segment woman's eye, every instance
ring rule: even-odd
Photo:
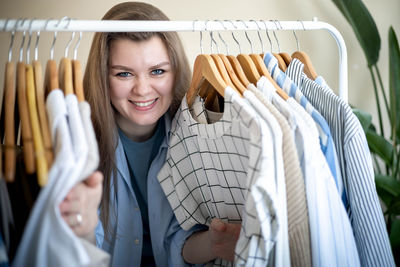
[[[128,72],[120,72],[116,74],[116,76],[121,77],[128,77],[132,75]]]
[[[155,69],[154,71],[153,69],[151,73],[154,75],[160,75],[164,73],[165,71],[161,69]]]

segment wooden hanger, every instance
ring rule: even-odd
[[[274,57],[278,60],[278,67],[283,71],[287,70],[286,69],[286,64],[282,57],[281,58],[280,54],[276,53],[273,53]]]
[[[61,60],[59,67],[59,77],[61,89],[63,90],[65,95],[74,94],[73,82],[72,65],[71,60],[65,57]]]
[[[48,167],[45,155],[45,151],[42,136],[38,113],[37,105],[36,101],[35,88],[34,74],[32,65],[26,64],[26,94],[27,98],[28,110],[32,132],[36,163],[36,169],[39,186],[44,186],[47,182]]]
[[[305,52],[301,51],[297,51],[292,54],[292,58],[296,58],[300,60],[304,65],[304,67],[303,71],[307,76],[310,79],[315,80],[318,76],[309,57]]]
[[[44,86],[45,92],[46,97],[52,90],[59,89],[59,84],[58,75],[57,64],[55,60],[49,59],[51,60],[48,60],[46,65],[45,80]]]
[[[250,82],[247,78],[242,67],[241,67],[240,63],[236,57],[232,55],[228,55],[227,57],[229,61],[237,76],[243,85],[247,88],[247,87],[250,83]]]
[[[218,54],[218,55],[221,59],[225,67],[225,69],[228,74],[230,78],[230,79],[237,90],[242,96],[244,92],[244,91],[248,90],[247,89],[238,77],[234,69],[227,56],[223,54]]]
[[[289,54],[285,52],[282,52],[278,54],[281,56],[285,63],[286,67],[288,67],[292,59],[290,55]],[[286,70],[287,69],[283,70],[286,71]]]
[[[41,131],[47,164],[48,168],[50,168],[52,164],[53,160],[52,140],[51,139],[49,124],[46,111],[45,102],[45,95],[42,80],[42,69],[40,61],[33,61],[33,66],[35,81],[35,87],[37,107],[39,119],[39,123],[41,128]]]
[[[250,56],[255,63],[256,67],[260,74],[264,76],[272,83],[278,94],[279,95],[285,100],[287,100],[289,97],[285,91],[280,87],[272,77],[265,64],[263,60],[259,54],[251,54]]]
[[[73,76],[73,87],[79,103],[85,100],[84,95],[82,74],[82,70],[81,65],[79,60],[72,60]]]
[[[5,125],[5,129],[4,142],[5,146],[4,159],[4,176],[7,182],[13,182],[15,178],[16,157],[15,142],[15,119],[14,115],[16,90],[15,85],[15,67],[14,62],[7,62],[5,70],[4,90],[5,98],[4,96]]]
[[[239,61],[242,68],[248,79],[251,83],[256,84],[257,82],[261,77],[253,61],[248,54],[239,54],[237,57],[238,61]]]
[[[191,107],[193,103],[195,98],[198,94],[201,83],[205,80],[209,82],[220,96],[224,96],[224,92],[227,85],[225,81],[222,77],[214,61],[210,55],[205,54],[201,54],[196,57],[193,68],[192,80],[186,96],[187,98],[188,106]]]
[[[26,81],[25,64],[22,62],[18,62],[17,67],[17,86],[18,106],[19,114],[21,122],[22,140],[24,159],[25,165],[25,169],[28,174],[31,174],[35,172],[35,158],[32,133],[31,125],[29,116],[27,100],[26,89]]]

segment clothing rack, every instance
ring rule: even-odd
[[[279,30],[326,30],[332,35],[338,45],[339,55],[339,95],[344,101],[348,102],[348,76],[347,53],[346,46],[343,38],[339,31],[334,27],[327,23],[319,21],[315,18],[311,21],[258,21],[252,20],[248,21],[238,20],[220,20],[200,21],[196,20],[192,21],[149,21],[87,20],[64,19],[56,20],[7,19],[0,19],[0,30],[9,32],[22,31],[28,32],[48,31],[55,32],[59,31],[78,32],[153,32],[158,31],[162,32],[169,31],[235,31]]]

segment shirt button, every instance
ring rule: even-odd
[[[136,211],[139,211],[139,208],[138,207],[134,207],[135,212]]]
[[[135,241],[134,241],[136,245],[139,245],[139,239],[135,239]]]

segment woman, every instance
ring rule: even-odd
[[[240,225],[233,225],[214,219],[208,229],[200,227],[186,231],[180,228],[157,179],[157,175],[165,160],[171,118],[179,105],[190,82],[191,76],[187,59],[177,33],[171,32],[142,33],[95,33],[89,56],[84,79],[85,96],[92,108],[92,117],[100,152],[100,171],[104,174],[103,191],[100,206],[100,220],[95,231],[97,245],[112,254],[112,266],[181,266],[187,263],[204,263],[218,257],[230,260],[234,259],[234,249],[240,230]],[[92,222],[98,220],[94,207],[98,204],[101,175],[95,172],[86,183],[78,184],[70,193],[60,207],[65,219],[78,235],[87,236],[92,232],[94,227]],[[138,2],[127,2],[116,5],[105,14],[103,20],[170,20],[160,10],[151,5]]]

